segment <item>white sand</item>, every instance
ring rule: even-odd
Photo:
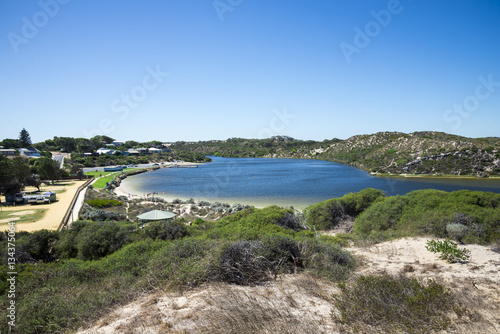
[[[314,330],[310,332],[320,332],[335,333],[338,328],[330,316],[333,308],[331,295],[340,291],[334,283],[314,279],[304,274],[283,276],[277,280],[263,286],[245,287],[223,284],[215,284],[178,294],[158,292],[144,296],[115,310],[95,323],[90,329],[77,332],[82,334],[107,333],[123,333],[128,331],[135,333],[197,333],[196,329],[219,321],[220,313],[226,316],[250,300],[256,304],[252,310],[259,309],[268,310],[274,316],[273,310],[277,310],[286,315],[284,320],[278,316],[278,321],[287,321],[297,319],[304,322],[317,324],[320,330]],[[427,238],[407,238],[379,244],[364,248],[352,247],[348,249],[365,261],[357,271],[358,275],[389,273],[395,275],[401,273],[422,278],[433,278],[444,283],[456,292],[467,290],[471,299],[483,301],[481,308],[476,303],[472,311],[480,317],[468,323],[456,323],[457,333],[498,333],[500,329],[500,254],[493,252],[487,247],[476,245],[464,246],[472,252],[470,261],[464,264],[456,263],[450,265],[425,249]],[[412,266],[413,271],[404,271],[405,266]]]

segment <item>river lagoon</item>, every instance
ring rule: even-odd
[[[254,158],[228,158],[212,157],[213,162],[202,164],[197,168],[165,168],[127,178],[122,183],[122,189],[126,192],[139,195],[153,193],[170,200],[174,198],[204,200],[211,202],[239,203],[263,207],[274,204],[302,209],[312,204],[367,188],[381,189],[389,195],[402,195],[414,190],[431,188],[447,191],[454,191],[462,189],[488,191],[500,193],[500,179],[452,178],[420,177],[416,178],[392,177],[377,177],[351,166],[322,160]]]

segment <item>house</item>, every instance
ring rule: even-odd
[[[151,147],[148,150],[148,151],[150,154],[161,153],[162,151],[162,150],[157,148]]]
[[[138,148],[134,149],[138,152],[140,153],[138,154],[146,154],[148,153],[148,149],[143,147]]]
[[[140,154],[141,153],[134,149],[129,149],[127,152],[130,154],[128,155],[135,156],[136,156]]]
[[[18,150],[21,155],[22,155],[30,157],[39,157],[41,156],[39,152],[36,148],[21,148],[19,149]]]
[[[0,155],[7,155],[11,156],[15,155],[16,150],[12,149],[2,149],[4,148],[0,149]]]
[[[105,148],[101,148],[96,151],[99,155],[105,154],[110,155],[114,154],[115,151],[112,149]]]
[[[112,145],[116,146],[120,146],[124,144],[123,143],[122,141],[114,141],[113,140]]]
[[[90,157],[94,155],[92,154],[94,153],[86,152],[84,153],[83,154],[83,155],[86,159],[86,157]]]

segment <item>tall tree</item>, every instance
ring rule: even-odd
[[[21,145],[23,148],[27,148],[32,146],[32,144],[29,132],[24,128],[23,128],[20,133],[19,136],[19,141]]]
[[[26,178],[32,174],[29,166],[26,162],[26,160],[21,157],[15,157],[12,161],[13,175],[20,183],[25,184],[26,182],[25,183]]]
[[[59,164],[58,162],[52,159],[47,157],[43,157],[43,158],[38,159],[35,164],[36,168],[37,166],[38,173],[41,179],[50,180],[51,180],[53,185],[55,179],[56,180],[59,179],[60,175],[60,171]]]
[[[22,184],[14,177],[12,161],[4,156],[0,156],[0,194],[7,195],[13,195],[21,190],[22,190]]]

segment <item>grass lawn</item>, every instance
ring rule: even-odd
[[[8,224],[8,221],[3,220],[13,219],[14,217],[14,222],[18,223],[31,222],[40,220],[44,215],[47,209],[34,209],[29,206],[26,206],[18,211],[0,211],[0,226]],[[15,214],[17,213],[23,213],[21,214]],[[21,219],[15,219],[19,217]]]
[[[111,182],[114,178],[116,176],[122,173],[126,173],[127,174],[131,172],[143,169],[145,168],[130,168],[126,169],[122,172],[88,172],[84,174],[87,175],[92,175],[97,178],[101,175],[104,177],[97,179],[93,185],[94,188],[101,189],[105,188],[106,184],[107,183]]]
[[[115,172],[107,172],[101,171],[103,172],[96,171],[98,172],[93,171],[95,172],[89,172],[83,173],[86,175],[90,175],[95,177],[96,178],[97,178],[101,176],[108,176],[106,175],[117,173]]]
[[[118,173],[119,172],[110,172],[112,173],[108,173],[108,175],[98,179],[93,183],[93,187],[96,188],[101,189],[105,188],[106,184],[107,183],[111,182],[114,178]]]

